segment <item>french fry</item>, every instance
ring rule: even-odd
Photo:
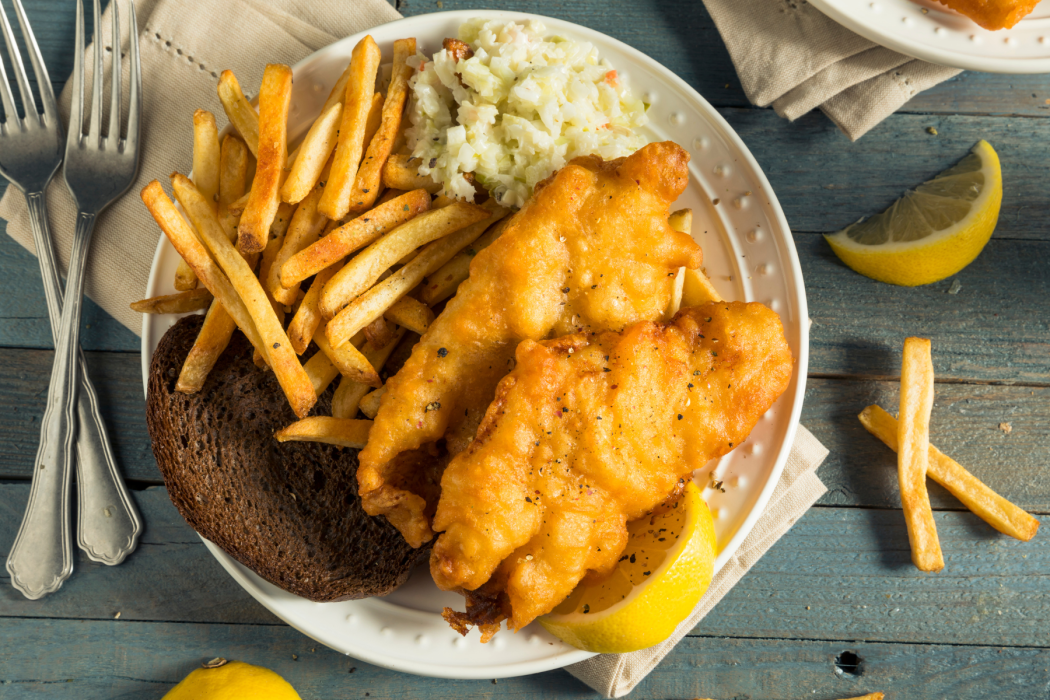
[[[193,150],[193,182],[207,200],[217,207],[220,171],[220,146],[215,118],[212,113],[202,109],[197,109],[193,116],[194,129]]]
[[[376,387],[382,384],[378,372],[360,350],[351,341],[338,348],[333,348],[328,342],[320,326],[315,332],[313,339],[322,353],[325,354],[342,375],[360,383]],[[393,338],[393,332],[389,337]]]
[[[927,475],[946,489],[969,509],[998,531],[1022,541],[1029,541],[1034,537],[1039,527],[1039,521],[1026,512],[992,490],[966,469],[931,444],[929,450],[929,463]],[[876,404],[865,408],[858,417],[860,421],[870,433],[881,440],[894,452],[898,452],[898,421]]]
[[[669,320],[677,314],[682,305],[686,268],[681,266],[675,276],[672,292],[665,318]]]
[[[388,232],[430,209],[430,197],[424,190],[416,190],[391,200],[335,229],[311,245],[298,252],[280,268],[280,281],[283,286],[289,287],[321,271],[355,251],[368,245]]]
[[[482,206],[493,211],[491,217],[448,235],[427,245],[412,261],[354,300],[326,324],[326,334],[332,345],[337,347],[346,342],[355,334],[381,315],[397,301],[417,286],[427,274],[431,274],[445,264],[458,252],[475,241],[489,226],[505,216],[509,212],[490,201]]]
[[[229,209],[230,213],[240,216],[246,207],[251,195],[250,190],[249,190],[230,204]]]
[[[372,106],[376,77],[381,58],[379,47],[370,35],[366,35],[353,49],[350,66],[350,72],[332,171],[326,184],[319,208],[329,218],[334,220],[343,218],[348,213],[350,206],[350,196],[365,146],[364,139],[368,114]]]
[[[141,197],[152,215],[173,246],[192,268],[200,281],[222,304],[256,349],[262,346],[263,341],[247,308],[222,269],[216,264],[207,250],[164,192],[159,182],[154,180],[142,190]]]
[[[353,418],[357,414],[360,400],[372,390],[371,385],[356,382],[344,376],[334,393],[332,403],[332,413],[335,418]],[[400,328],[395,332],[395,336],[387,345],[377,348],[367,343],[362,349],[363,354],[377,371],[381,370],[405,334],[405,328]]]
[[[433,195],[442,189],[441,183],[435,182],[431,177],[418,174],[419,160],[407,155],[391,155],[383,165],[382,174],[382,184],[388,187],[405,190],[424,189]]]
[[[423,213],[389,232],[348,262],[325,286],[321,293],[320,311],[327,317],[332,317],[345,305],[369,289],[378,279],[381,274],[389,269],[406,254],[425,245],[478,222],[490,218],[490,213],[487,209],[464,202],[457,202],[447,207]]]
[[[459,285],[469,277],[469,269],[473,256],[469,255],[464,255],[465,251],[454,257],[439,270],[426,278],[420,297],[426,305],[432,306],[454,295]]]
[[[416,53],[416,42],[414,38],[395,40],[393,50],[393,63],[390,84],[382,111],[382,124],[368,144],[367,150],[358,170],[350,198],[352,211],[365,211],[373,206],[379,193],[381,181],[382,168],[391,152],[394,141],[399,132],[407,91],[408,81],[412,73],[412,68],[406,65],[407,59]]]
[[[218,299],[213,299],[199,333],[184,362],[176,384],[176,390],[182,393],[191,394],[200,391],[219,357],[229,344],[236,325],[234,321]]]
[[[235,239],[237,224],[241,212],[234,214],[230,207],[232,203],[245,194],[247,185],[248,150],[243,141],[231,134],[227,134],[223,139],[220,150],[218,189],[218,213],[221,224],[231,239]]]
[[[131,310],[141,313],[158,314],[173,314],[188,313],[208,308],[213,296],[207,289],[196,289],[167,295],[153,297],[130,303]]]
[[[316,275],[294,315],[288,327],[288,335],[295,351],[300,355],[304,353],[323,319],[319,309],[319,303],[321,291],[331,276],[335,274],[341,266],[342,262],[337,262]]]
[[[884,700],[884,694],[881,692],[874,692],[865,695],[852,698],[844,699],[845,700]]]
[[[326,218],[317,208],[322,195],[322,189],[316,186],[308,196],[301,201],[297,207],[280,249],[265,281],[268,290],[275,299],[288,306],[294,301],[299,290],[299,282],[286,287],[282,283],[280,272],[285,262],[297,253],[317,241],[327,222]]]
[[[185,261],[180,259],[177,265],[174,278],[174,288],[179,291],[191,291],[196,289],[198,284],[197,278],[190,267]]]
[[[406,193],[404,190],[387,188],[382,194],[376,202],[377,206],[387,202]]]
[[[383,386],[369,393],[362,397],[359,403],[360,410],[370,419],[374,419],[378,412],[381,400],[387,387]]]
[[[226,237],[214,213],[186,177],[176,173],[172,177],[175,194],[195,225],[202,239],[226,274],[251,317],[262,340],[262,347],[256,346],[275,374],[297,416],[304,417],[318,399],[310,380],[299,361],[275,312],[261,285],[248,264]]]
[[[354,449],[363,449],[373,421],[367,420],[343,419],[324,416],[313,416],[294,423],[276,432],[275,437],[279,442],[296,441],[319,442]]]
[[[434,320],[434,314],[430,307],[410,296],[404,296],[392,305],[384,314],[385,319],[397,325],[422,335]]]
[[[934,379],[931,355],[931,342],[927,339],[911,337],[905,339],[902,364],[900,394],[900,416],[898,424],[898,474],[901,497],[914,564],[922,571],[934,572],[943,569],[944,564],[925,482],[929,460],[929,423],[933,403]]]
[[[224,70],[220,76],[217,87],[218,96],[229,121],[237,131],[253,155],[258,159],[259,147],[259,116],[244,95],[237,79],[232,71]]]
[[[363,330],[364,335],[368,343],[377,346],[382,346],[389,342],[394,336],[394,325],[388,322],[381,316],[365,327]],[[347,347],[345,343],[343,347]]]
[[[724,301],[703,271],[686,268],[681,268],[676,283],[675,292],[676,296],[680,285],[681,291],[679,308],[696,306],[706,303]],[[692,210],[687,208],[673,212],[669,217],[668,223],[674,230],[685,233],[691,233]]]
[[[455,256],[441,268],[427,277],[421,296],[423,303],[433,305],[455,294],[460,284],[468,278],[470,263],[476,254],[487,247],[499,237],[512,218],[506,217],[494,224],[480,237],[472,244]]]
[[[671,228],[679,232],[686,233],[691,233],[691,227],[693,215],[692,209],[688,208],[684,208],[671,213],[668,219],[668,223]]]
[[[294,204],[300,202],[319,183],[321,171],[335,147],[336,137],[341,119],[343,106],[340,101],[325,110],[314,122],[300,146],[297,156],[291,167],[289,174],[281,190],[281,197],[283,201]]]
[[[292,71],[288,66],[280,64],[268,64],[265,70],[259,95],[259,146],[257,155],[258,161],[249,199],[239,221],[237,247],[244,254],[260,252],[264,249],[270,227],[280,202],[279,192],[281,180],[287,157],[287,126],[292,84]]]
[[[328,356],[322,352],[317,352],[302,366],[312,385],[312,389],[318,397],[326,390],[328,386],[340,373],[338,369]],[[346,346],[353,346],[347,342]]]

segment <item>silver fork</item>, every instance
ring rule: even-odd
[[[45,190],[62,160],[57,109],[48,74],[20,1],[13,0],[40,91],[43,113],[38,113],[10,24],[1,10],[0,18],[25,109],[26,119],[19,120],[5,71],[0,63],[0,92],[7,119],[0,130],[0,172],[24,192],[29,208],[55,342],[56,352],[28,507],[6,564],[14,586],[32,600],[57,590],[72,571],[69,514],[70,467],[79,418],[77,457],[79,504],[78,543],[91,559],[112,565],[120,563],[136,546],[142,523],[119,475],[98,409],[97,397],[86,375],[78,341],[86,256],[96,215],[129,188],[137,172],[141,84],[134,5],[131,9],[131,89],[127,139],[120,141],[121,86],[119,17],[116,2],[113,7],[113,79],[110,123],[107,138],[100,137],[102,74],[99,1],[94,1],[94,44],[95,70],[91,120],[87,138],[82,138],[84,29],[83,6],[78,0],[73,105],[66,147],[66,181],[78,204],[77,227],[64,302],[47,220]]]

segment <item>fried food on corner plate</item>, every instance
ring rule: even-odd
[[[661,318],[670,301],[679,267],[698,268],[703,262],[700,248],[691,237],[668,226],[669,207],[687,186],[689,155],[678,145],[668,142],[649,144],[627,158],[606,162],[595,156],[574,159],[545,182],[507,225],[502,235],[473,259],[470,276],[423,336],[404,367],[388,384],[365,450],[361,451],[358,478],[361,498],[370,515],[385,515],[415,547],[433,538],[430,521],[437,502],[441,472],[446,461],[436,450],[441,439],[450,455],[459,453],[470,443],[500,379],[512,368],[515,348],[520,341],[591,331],[619,330],[636,321]]]
[[[1040,0],[937,0],[942,4],[966,16],[985,29],[994,31],[1006,28],[1011,28],[1033,11]]]
[[[711,459],[723,456],[746,439],[757,421],[788,386],[794,365],[778,314],[758,303],[717,302],[682,310],[671,323],[638,322],[620,333],[575,334],[543,342],[524,341],[517,348],[515,369],[501,382],[473,443],[448,464],[441,481],[441,494],[433,526],[440,533],[431,555],[431,575],[440,589],[466,591],[466,614],[445,614],[460,625],[475,624],[489,637],[505,618],[516,631],[565,600],[585,575],[600,576],[613,572],[628,541],[627,524],[651,512]]]

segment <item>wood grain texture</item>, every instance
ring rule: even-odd
[[[600,696],[562,670],[518,678],[466,681],[419,678],[375,667],[322,647],[291,628],[130,622],[122,620],[80,622],[71,628],[68,620],[4,620],[4,635],[0,635],[0,692],[6,700],[33,698],[92,700],[155,700],[203,662],[218,655],[272,668],[290,682],[303,698],[458,698],[465,700],[496,698],[596,698]],[[995,698],[1003,700],[1045,699],[1050,650],[972,646],[859,643],[848,641],[789,641],[688,637],[629,695],[634,700],[707,697],[758,700],[834,700],[876,690],[886,691],[890,700],[930,700],[934,698]],[[837,672],[835,658],[847,650],[860,657],[860,676]],[[66,644],[72,628],[79,644]]]
[[[1001,536],[968,512],[942,512],[935,515],[947,563],[945,571],[935,576],[921,574],[912,566],[903,517],[899,511],[818,507],[810,511],[777,543],[693,631],[702,635],[796,639],[853,639],[930,643],[1044,646],[1046,627],[1050,622],[1050,593],[1041,582],[1050,571],[1050,540],[1041,536],[1026,544]],[[5,618],[63,618],[106,621],[119,611],[123,621],[174,621],[233,624],[279,624],[275,617],[254,601],[229,578],[169,502],[165,489],[154,488],[134,493],[147,526],[142,545],[120,568],[110,568],[78,560],[76,573],[59,592],[41,601],[28,601],[7,585],[6,573],[0,577],[0,626]],[[29,488],[23,484],[0,484],[0,547],[10,546]]]
[[[1028,511],[1050,513],[1050,389],[1040,388],[937,383],[931,427],[931,442],[994,489]],[[900,398],[898,381],[858,381],[811,379],[807,385],[802,421],[831,452],[817,473],[829,490],[818,503],[825,505],[835,505],[900,508],[895,454],[865,430],[855,416],[867,405],[878,404],[895,415]],[[963,505],[938,484],[929,481],[930,501],[935,509],[963,510]],[[1011,426],[1010,434],[998,428],[1003,421]]]
[[[145,405],[139,355],[130,353],[100,353],[86,352],[88,370],[97,390],[101,412],[118,465],[125,478],[159,483],[161,479],[154,460],[145,423]],[[53,356],[53,351],[0,348],[0,416],[5,417],[0,423],[0,478],[30,478],[38,445],[40,421],[44,411]]]

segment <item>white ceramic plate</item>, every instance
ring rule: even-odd
[[[789,389],[759,423],[744,445],[696,475],[699,485],[707,487],[712,475],[723,481],[725,492],[706,490],[704,494],[716,514],[716,527],[721,550],[715,565],[720,570],[757,521],[784,466],[797,427],[803,399],[808,357],[808,316],[800,266],[787,222],[766,178],[742,142],[715,110],[682,80],[645,55],[602,34],[561,20],[542,18],[550,31],[591,42],[650,104],[652,139],[673,139],[692,154],[690,186],[675,206],[694,209],[694,235],[703,247],[707,272],[725,298],[762,301],[781,314],[796,362],[794,378]],[[323,604],[314,603],[285,592],[259,578],[211,543],[205,542],[222,565],[255,598],[286,622],[318,641],[354,657],[387,668],[435,677],[492,678],[529,674],[565,666],[592,656],[558,642],[535,623],[518,634],[501,633],[490,643],[482,646],[476,629],[465,639],[450,629],[438,614],[444,605],[462,606],[462,597],[437,590],[424,567],[416,571],[409,583],[386,598]],[[305,132],[362,35],[355,35],[328,46],[295,66],[295,91],[289,129],[293,138]],[[394,39],[413,35],[427,54],[439,49],[442,38],[455,36],[460,23],[474,16],[524,20],[528,14],[465,10],[409,18],[375,28],[370,32],[389,57]],[[162,235],[151,270],[147,296],[170,293],[178,254]],[[145,383],[152,351],[176,317],[145,315],[142,338],[143,377]],[[186,167],[190,164],[190,145],[187,141]]]
[[[977,71],[1014,74],[1050,73],[1050,0],[1042,1],[1032,13],[1011,29],[992,31],[985,30],[966,17],[933,0],[810,0],[811,4],[841,24],[874,42],[909,56],[942,65]]]

